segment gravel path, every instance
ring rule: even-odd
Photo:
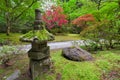
[[[75,45],[84,45],[83,40],[79,40],[77,41],[73,41],[59,42],[50,42],[49,41],[48,46],[50,46],[50,50],[59,49],[70,47],[74,46]],[[18,50],[21,50],[26,52],[31,48],[31,44],[27,44],[29,45],[19,45],[14,47],[17,47]],[[0,47],[1,50],[3,48],[1,47]]]
[[[59,42],[49,42],[48,45],[48,47],[49,45],[51,50],[57,49],[60,49],[74,46],[75,45],[84,45],[83,42],[83,40],[79,40],[77,41],[73,41]],[[27,51],[31,48],[31,44],[27,45],[23,45],[19,46],[23,49],[21,50],[26,50]]]

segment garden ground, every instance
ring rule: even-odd
[[[16,33],[11,33],[10,36],[8,36],[4,33],[0,33],[0,45],[1,43],[10,44],[23,44],[23,42],[21,42],[19,41],[20,37],[21,36],[24,34]],[[80,34],[67,34],[63,35],[55,35],[55,40],[51,42],[60,42],[58,41],[62,42],[60,41],[66,41],[77,40],[81,39],[79,35]],[[26,43],[24,43],[24,44],[25,44]]]
[[[51,51],[51,57],[54,64],[53,69],[52,71],[51,69],[51,73],[45,75],[45,80],[120,80],[120,50],[116,50],[102,51],[97,51],[96,54],[92,54],[94,58],[94,60],[92,61],[77,62],[68,60],[61,56],[61,50],[53,50],[55,51]],[[19,80],[27,80],[29,79],[27,75],[25,75],[28,70],[28,66],[29,60],[27,56],[27,54],[17,54],[11,57],[13,58],[11,59],[13,63],[12,66],[8,67],[5,67],[1,66],[0,72],[0,76],[1,80],[5,80],[7,76],[8,76],[14,72],[16,70],[20,70],[23,75],[20,77],[23,79],[16,79]],[[35,80],[41,80],[41,78],[39,78]]]

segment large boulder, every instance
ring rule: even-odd
[[[70,60],[77,61],[89,61],[93,59],[92,55],[88,52],[80,48],[76,47],[72,48],[64,48],[62,51],[62,55],[66,58]]]

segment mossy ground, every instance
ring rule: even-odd
[[[4,43],[13,44],[21,44],[23,42],[19,41],[19,39],[22,34],[18,33],[10,33],[10,35],[8,36],[4,33],[0,33],[0,43]]]
[[[79,34],[67,34],[63,35],[55,35],[55,40],[53,40],[58,42],[61,41],[69,41],[76,40],[80,40],[81,38]]]
[[[45,79],[38,78],[35,80],[112,80],[110,79],[115,80],[119,80],[120,78],[120,50],[115,50],[103,51],[99,51],[95,54],[92,54],[94,58],[94,60],[92,61],[77,62],[68,60],[62,57],[61,54],[61,50],[55,50],[57,51],[52,51],[51,54],[52,61],[54,62],[54,66],[53,70],[54,69],[53,73],[48,74],[44,75]],[[24,73],[28,71],[28,66],[29,60],[27,56],[27,54],[21,54],[23,55],[19,55],[14,58],[16,59],[12,59],[16,62],[11,66],[6,68],[0,68],[0,76],[2,80],[4,80],[3,76],[4,78],[5,76],[10,74],[11,73],[12,73],[17,69],[21,70],[23,74]],[[23,78],[19,80],[27,80],[29,79],[25,76],[26,77],[21,77]],[[116,77],[113,73],[113,75],[110,74],[115,71],[117,76]]]
[[[27,44],[25,43],[24,43],[19,40],[21,38],[19,37],[25,34],[16,33],[12,33],[8,36],[4,33],[0,33],[0,43],[4,43],[5,41],[9,41],[10,44],[15,44],[13,45],[20,44]],[[80,34],[68,34],[64,35],[55,35],[55,40],[51,42],[56,42],[57,40],[57,42],[61,41],[65,41],[76,40],[80,40],[81,39],[79,35]],[[43,36],[42,38],[44,38]]]

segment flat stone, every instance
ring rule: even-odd
[[[13,74],[9,76],[6,80],[13,80],[17,79],[20,75],[21,74],[20,70],[16,70]]]
[[[80,48],[74,47],[76,48],[64,48],[62,51],[62,55],[66,58],[70,60],[77,61],[88,61],[93,59],[92,55],[88,52]]]

